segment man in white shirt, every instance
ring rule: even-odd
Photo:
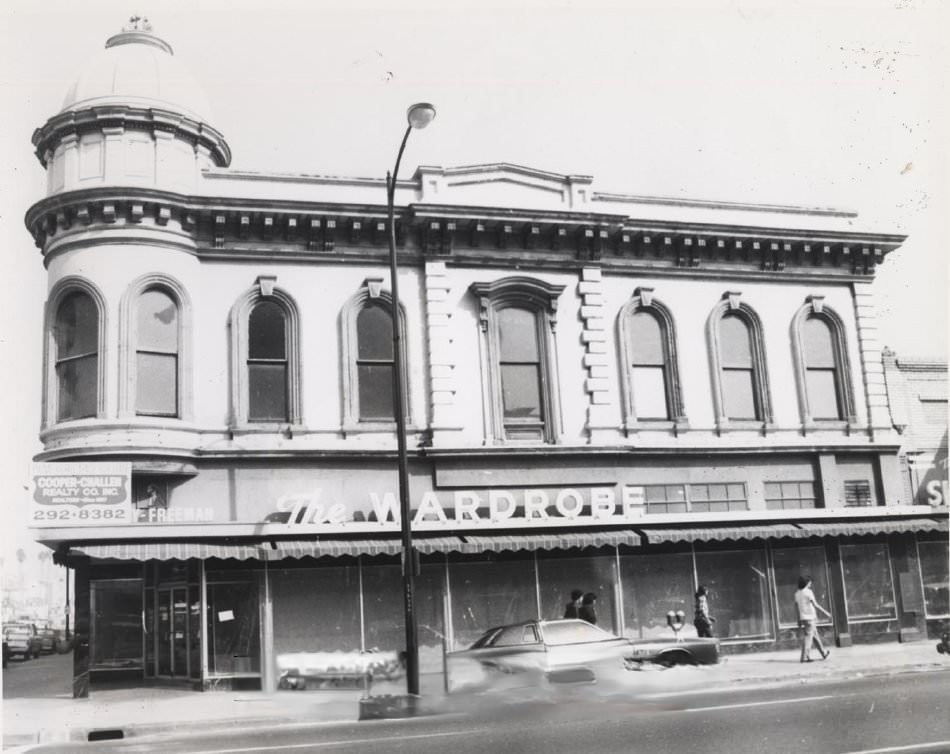
[[[798,589],[795,593],[794,597],[798,613],[800,631],[802,640],[800,662],[811,662],[810,653],[812,643],[816,645],[823,661],[831,653],[824,648],[816,629],[817,615],[816,610],[825,614],[828,618],[832,617],[830,613],[818,604],[811,588],[812,580],[809,576],[803,576],[799,578]]]

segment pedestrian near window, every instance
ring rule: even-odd
[[[801,647],[800,662],[811,662],[810,653],[813,642],[820,653],[822,660],[827,659],[831,651],[825,649],[816,628],[817,618],[817,611],[824,613],[828,618],[832,617],[830,613],[818,604],[811,588],[812,580],[809,576],[801,576],[798,582],[798,589],[795,593],[794,597],[798,613]]]
[[[578,617],[582,620],[596,626],[597,620],[594,605],[597,597],[593,592],[589,592],[583,595],[582,603],[578,611]]]
[[[579,610],[582,604],[584,594],[582,590],[578,589],[573,589],[570,594],[570,601],[567,603],[563,617],[566,619],[575,619],[579,617]]]
[[[712,624],[716,620],[709,615],[708,598],[708,591],[706,586],[700,585],[695,594],[694,626],[699,637],[711,638],[713,636],[712,631]]]

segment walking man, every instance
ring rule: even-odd
[[[832,617],[830,613],[818,604],[811,588],[812,580],[809,576],[801,576],[798,582],[798,589],[795,593],[794,597],[798,612],[799,624],[801,635],[801,649],[800,662],[811,662],[810,654],[812,643],[816,645],[822,660],[826,659],[831,652],[825,649],[816,630],[817,615],[816,610],[825,614],[828,618]]]

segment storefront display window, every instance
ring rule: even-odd
[[[943,618],[950,617],[950,590],[947,585],[950,580],[948,573],[948,547],[946,541],[935,541],[931,542],[918,542],[918,549],[924,595],[925,612],[927,618]]]
[[[623,595],[625,635],[633,639],[667,637],[674,635],[666,621],[667,612],[683,611],[686,621],[685,635],[696,635],[692,623],[694,581],[692,555],[688,553],[670,553],[668,554],[626,555],[620,556],[620,570]]]
[[[142,624],[143,596],[143,583],[141,579],[124,579],[120,580],[95,580],[91,582],[91,600],[92,620],[90,640],[92,670],[115,670],[138,669],[143,667],[143,651],[144,647]]]
[[[362,568],[364,636],[366,650],[382,653],[398,654],[404,651],[406,642],[404,621],[405,609],[401,565],[372,565],[364,562]],[[442,601],[445,567],[443,563],[422,565],[421,572],[414,579],[414,602],[421,673],[441,672],[444,636],[443,605]]]
[[[776,548],[772,549],[776,590],[777,606],[780,626],[785,628],[797,626],[798,618],[794,595],[798,588],[798,579],[802,576],[809,576],[812,580],[812,589],[819,604],[830,610],[830,598],[826,560],[824,549],[820,547],[796,547],[792,548]],[[829,619],[819,612],[819,623],[831,623]]]
[[[233,675],[256,674],[260,673],[260,623],[257,574],[247,571],[208,571],[207,585],[208,665],[210,675]]]
[[[770,607],[770,591],[764,549],[752,550],[696,553],[697,581],[708,588],[710,614],[717,619],[713,627],[714,634],[723,639],[753,639],[771,637],[773,628]]]
[[[845,596],[849,621],[874,620],[890,620],[896,617],[895,602],[890,564],[886,544],[866,544],[844,545],[840,547]]]
[[[616,578],[615,558],[611,556],[602,556],[568,559],[543,557],[539,554],[537,564],[541,603],[541,618],[546,619],[561,619],[572,590],[577,589],[595,594],[597,598],[593,606],[598,620],[597,625],[609,631],[617,631],[620,627],[614,598]]]
[[[489,628],[539,617],[533,559],[529,558],[515,560],[488,558],[481,561],[449,564],[449,588],[451,592],[452,616],[454,632],[454,649],[466,648]]]

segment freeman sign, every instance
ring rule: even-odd
[[[130,496],[131,463],[33,463],[32,468],[32,506],[30,521],[31,527],[52,527],[82,525],[101,525],[128,524],[132,520]]]
[[[497,489],[481,490],[428,491],[422,494],[413,516],[412,527],[418,531],[503,526],[507,528],[526,528],[567,523],[575,525],[594,525],[626,523],[642,519],[645,489],[641,486],[621,486],[619,496],[614,487],[546,489],[536,488],[512,490]],[[354,523],[343,503],[322,501],[322,490],[316,489],[311,494],[284,495],[276,501],[277,511],[288,514],[286,525],[298,529],[305,527],[352,529]],[[390,529],[400,525],[399,502],[394,492],[369,492],[369,502],[374,520],[365,524],[370,527]]]

